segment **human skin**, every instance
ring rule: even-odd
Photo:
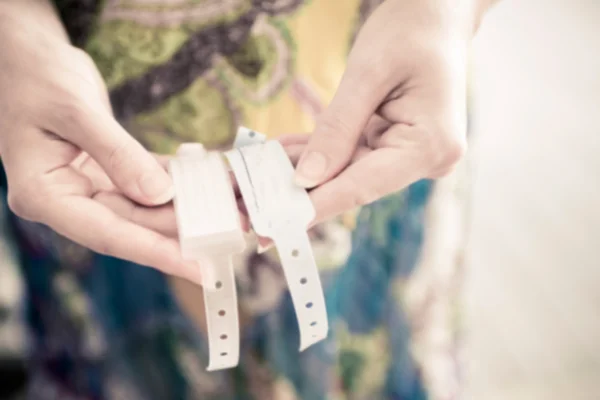
[[[494,0],[386,0],[370,17],[360,31],[350,54],[345,74],[332,102],[320,117],[297,167],[296,180],[299,185],[312,190],[311,195],[317,211],[317,223],[351,209],[368,204],[424,178],[437,178],[448,174],[466,151],[466,81],[469,46],[485,12]]]
[[[0,3],[0,102],[0,154],[7,174],[9,207],[20,217],[47,225],[60,234],[97,252],[132,261],[201,284],[202,280],[198,266],[181,258],[172,205],[172,183],[164,167],[164,159],[148,152],[116,122],[112,114],[105,85],[92,60],[84,52],[72,46],[49,0],[5,0]],[[299,184],[309,189],[317,211],[316,223],[394,192],[419,179],[439,177],[449,172],[465,151],[467,55],[471,39],[484,12],[490,5],[490,0],[387,0],[369,18],[359,34],[350,55],[346,72],[331,104],[319,119],[313,135],[288,136],[281,139],[292,159],[297,160],[303,154],[296,178]]]
[[[22,218],[47,225],[58,233],[97,252],[155,267],[167,273],[180,275],[200,284],[201,279],[197,266],[183,260],[176,240],[122,217],[101,201],[106,195],[146,206],[159,206],[169,202],[173,197],[172,182],[160,160],[151,154],[119,125],[112,115],[105,85],[91,58],[84,52],[72,46],[49,0],[5,0],[0,3],[0,119],[0,151],[8,182],[8,203],[13,212]]]

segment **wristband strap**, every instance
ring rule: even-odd
[[[237,296],[232,258],[228,255],[210,255],[207,261],[215,266],[215,290],[204,290],[204,301],[208,335],[209,355],[209,364],[207,370],[210,371],[234,367],[239,363],[239,323],[237,301]]]
[[[203,289],[209,348],[209,371],[237,366],[239,359],[239,328],[236,287],[231,255],[242,251],[246,247],[235,198],[223,158],[220,153],[206,152],[200,144],[184,144],[180,148],[175,159],[170,162],[170,171],[173,178],[175,189],[174,203],[182,252],[185,259],[198,261],[205,280]]]
[[[273,239],[279,253],[285,275],[292,298],[300,329],[300,351],[327,337],[328,323],[324,297],[318,271],[306,230],[315,213],[314,208],[306,191],[293,183],[294,169],[280,142],[269,141],[263,144],[255,144],[232,150],[225,154],[236,178],[253,227],[257,234]]]
[[[273,236],[273,240],[277,249],[293,302],[299,326],[300,336],[300,352],[327,337],[328,329],[328,323],[326,307],[320,277],[308,236],[300,227],[299,229],[283,231]]]

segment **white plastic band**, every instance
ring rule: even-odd
[[[263,143],[267,140],[267,136],[245,127],[239,127],[236,136],[233,146],[235,148],[243,147],[249,145]]]
[[[318,270],[307,234],[303,231],[298,230],[293,232],[289,231],[275,234],[273,239],[279,255],[297,316],[300,334],[300,351],[327,337],[328,331],[328,321],[326,307],[322,287]]]
[[[235,367],[239,361],[239,324],[236,289],[233,265],[231,256],[210,256],[209,261],[215,264],[215,291],[204,290],[205,311],[208,335],[209,355],[209,364],[207,370],[211,371],[216,370]]]
[[[315,215],[315,211],[307,192],[294,184],[294,169],[280,142],[269,141],[263,144],[250,145],[227,152],[226,156],[235,175],[253,227],[257,234],[273,239],[278,250],[297,316],[300,329],[300,351],[327,337],[328,321],[321,282],[306,230]]]
[[[222,156],[218,153],[206,152],[200,144],[183,144],[170,164],[170,171],[175,185],[175,194],[174,203],[182,252],[185,259],[198,260],[205,279],[203,290],[209,343],[209,362],[208,371],[233,367],[239,363],[239,328],[237,298],[231,255],[243,251],[245,243],[234,194]]]

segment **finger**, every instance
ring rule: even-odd
[[[306,147],[305,144],[295,144],[291,145],[288,145],[284,148],[291,162],[294,166],[297,165],[298,162],[303,152]]]
[[[76,170],[88,178],[92,183],[94,188],[94,192],[114,192],[118,189],[106,174],[100,165],[86,153],[82,152],[70,165]],[[156,159],[163,168],[167,170],[169,161],[172,157],[164,155],[153,154]]]
[[[97,162],[86,153],[82,151],[82,155],[70,165],[75,169],[85,176],[91,181],[94,188],[94,192],[104,191],[108,192],[117,190],[117,188]]]
[[[66,142],[50,138],[39,131],[23,131],[21,147],[15,146],[13,152],[7,153],[4,160],[9,180],[9,206],[16,214],[25,219],[45,224],[64,236],[94,250],[138,263],[155,267],[165,272],[181,276],[196,282],[200,282],[198,263],[189,263],[181,259],[177,243],[153,232],[123,220],[97,202],[89,198],[95,192],[92,182],[67,164],[73,161],[74,147]],[[64,162],[67,166],[56,169],[56,165]]]
[[[309,188],[325,182],[339,173],[350,161],[360,137],[368,122],[388,93],[390,80],[388,68],[377,71],[373,59],[377,60],[381,56],[372,52],[373,44],[363,40],[357,40],[356,44],[351,53],[346,72],[332,102],[319,118],[314,132],[297,168],[296,175],[296,181],[298,185]]]
[[[112,108],[107,88],[105,83],[93,60],[88,53],[80,49],[69,49],[69,56],[77,58],[75,59],[83,64],[83,68],[79,68],[75,71],[86,83],[90,84],[98,97],[101,103],[111,115],[112,113]]]
[[[158,162],[163,168],[166,172],[168,170],[169,164],[170,161],[173,157],[169,155],[160,154],[152,153],[152,154]]]
[[[378,114],[374,114],[369,121],[363,133],[362,137],[364,142],[360,143],[367,147],[373,148],[377,148],[376,144],[379,137],[393,124]]]
[[[165,205],[157,207],[146,207],[135,203],[118,193],[105,192],[101,192],[93,196],[95,200],[109,209],[122,218],[136,224],[152,230],[169,237],[175,238],[178,237],[178,233],[175,212],[172,204]]]
[[[105,106],[108,112],[112,115],[113,112],[109,94],[105,83],[100,73],[94,64],[92,68],[90,68],[91,73],[95,83],[97,87],[103,103]]]
[[[431,178],[437,178],[449,173],[467,150],[466,133],[466,98],[452,100],[441,90],[429,95],[428,91],[420,89],[387,104],[381,109],[381,113],[392,120],[412,121],[408,123],[401,122],[394,125],[394,129],[388,129],[383,134],[375,136],[370,145],[375,148],[393,148],[412,147],[421,149],[424,159],[427,163],[428,171],[425,176]]]
[[[378,114],[374,114],[369,120],[363,132],[359,139],[358,146],[369,147],[371,142],[392,125],[393,124]],[[277,139],[284,147],[292,159],[295,159],[294,164],[296,164],[298,160],[298,150],[303,151],[307,144],[309,143],[311,136],[310,134],[288,134],[279,136]]]
[[[58,233],[96,252],[127,260],[143,265],[153,267],[165,273],[180,276],[200,284],[202,283],[199,269],[196,264],[183,260],[177,242],[153,231],[137,225],[122,218],[96,201],[83,196],[66,194],[46,197],[45,201],[35,203],[40,222],[46,224]],[[60,172],[63,176],[56,179],[77,183],[82,189],[88,184],[86,179],[70,168],[63,168]]]
[[[354,163],[360,160],[365,157],[370,153],[373,151],[370,147],[362,146],[358,146],[352,158],[351,163]]]
[[[311,198],[317,212],[317,221],[322,221],[367,204],[402,189],[411,183],[426,176],[429,167],[428,160],[429,150],[426,150],[427,143],[420,141],[418,132],[406,133],[411,127],[395,126],[387,132],[403,138],[398,147],[390,148],[383,148],[360,154],[353,163],[334,179],[314,189],[311,193]],[[415,135],[413,141],[411,135]]]
[[[172,204],[155,207],[146,207],[135,203],[118,193],[102,192],[95,195],[94,199],[109,209],[122,218],[135,224],[152,230],[171,238],[178,238],[178,230],[175,212],[174,208]],[[248,216],[240,209],[240,223],[243,230],[247,232],[249,228]],[[238,209],[240,205],[238,202]]]
[[[438,63],[428,63],[423,66],[413,81],[411,87],[400,96],[388,102],[378,110],[385,119],[405,127],[403,131],[417,133],[410,137],[390,131],[376,137],[371,147],[399,147],[414,144],[417,137],[421,139],[421,146],[428,159],[429,171],[426,176],[430,178],[438,178],[450,172],[466,150],[467,111],[466,56],[459,56],[460,47],[452,55],[443,58],[444,67],[440,68]]]
[[[98,163],[118,188],[129,197],[140,203],[148,205],[156,205],[163,204],[171,200],[173,196],[172,182],[166,171],[146,149],[122,128],[119,124],[107,111],[84,100],[74,98],[65,101],[59,106],[53,108],[49,130],[73,143],[86,152]]]
[[[283,135],[277,136],[277,140],[285,147],[291,145],[305,145],[309,142],[311,134],[287,134]]]

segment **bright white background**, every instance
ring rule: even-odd
[[[488,16],[475,43],[476,106],[475,111],[475,131],[479,136],[471,148],[477,161],[473,231],[471,236],[469,298],[471,359],[471,400],[600,400],[600,0],[503,0]]]

